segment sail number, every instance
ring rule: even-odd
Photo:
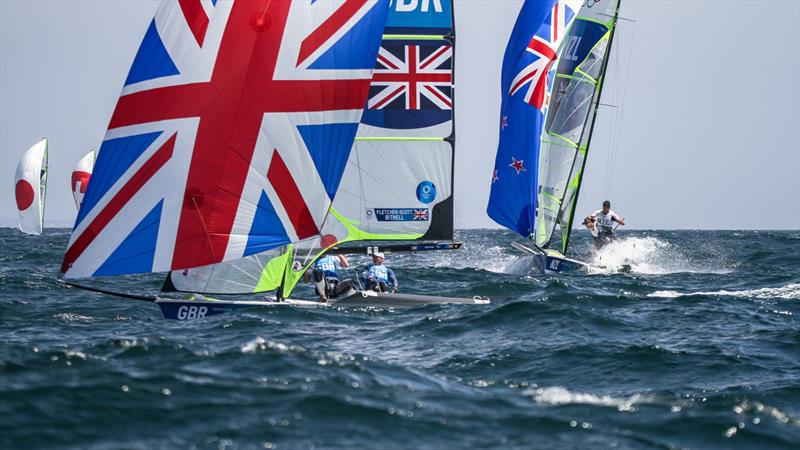
[[[208,308],[204,306],[181,306],[178,308],[177,319],[180,320],[184,320],[197,319],[204,318],[208,312]]]
[[[581,36],[572,36],[569,41],[566,55],[566,59],[573,61],[578,61],[579,57],[577,52],[581,42],[582,38]]]
[[[556,259],[552,259],[550,262],[549,266],[549,270],[556,271],[557,271],[559,266],[560,260]]]

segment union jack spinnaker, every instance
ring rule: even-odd
[[[375,0],[324,1],[246,0],[231,2],[189,0],[162,2],[150,23],[131,67],[102,144],[60,269],[65,278],[72,278],[181,270],[234,260],[319,236],[340,181],[364,109],[389,3]]]

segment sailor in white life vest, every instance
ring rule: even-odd
[[[375,252],[372,254],[373,262],[366,267],[362,274],[362,279],[367,289],[380,292],[388,292],[391,284],[392,293],[397,292],[398,284],[397,279],[393,271],[384,265],[383,266],[384,256],[383,252]]]
[[[602,209],[596,211],[585,218],[583,224],[592,234],[595,240],[596,247],[600,248],[613,240],[613,223],[616,222],[620,225],[625,225],[624,219],[610,209],[610,201],[607,200],[602,203]]]

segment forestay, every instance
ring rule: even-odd
[[[615,25],[619,0],[591,0],[584,4],[568,35],[559,57],[551,101],[542,137],[539,159],[539,172],[538,211],[535,230],[535,243],[542,247],[556,246],[562,253],[566,252],[576,204],[579,192],[606,67],[608,52]]]
[[[15,175],[15,197],[18,214],[18,226],[21,231],[28,234],[41,235],[43,228],[47,179],[48,139],[43,138],[24,153],[17,167]]]
[[[72,172],[71,177],[71,188],[76,207],[79,211],[93,170],[95,159],[95,151],[93,150],[82,157],[78,162]]]
[[[186,291],[224,293],[251,293],[276,289],[274,274],[279,261],[286,262],[281,295],[287,296],[305,271],[316,259],[333,246],[356,241],[408,241],[453,240],[453,162],[454,158],[453,99],[453,63],[454,49],[453,8],[449,0],[430,2],[392,2],[361,124],[320,237],[312,237],[279,252],[255,256],[212,267],[172,272],[165,288]],[[227,283],[224,278],[237,271],[236,283]]]
[[[166,1],[161,4],[142,41],[113,114],[60,270],[67,278],[178,270],[238,259],[318,236],[345,168],[367,96],[389,2],[369,1],[288,1],[250,0],[232,2]]]

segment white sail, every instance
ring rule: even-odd
[[[47,139],[43,138],[24,153],[17,168],[15,178],[15,196],[19,219],[19,228],[22,232],[37,235],[42,234],[43,226],[47,172]]]
[[[344,176],[323,229],[323,235],[333,235],[337,242],[376,240],[413,240],[420,239],[427,235],[429,239],[452,239],[452,206],[444,216],[437,214],[434,222],[434,213],[437,209],[452,203],[452,172],[453,150],[451,143],[440,139],[421,140],[357,140],[351,153]]]
[[[95,151],[93,150],[82,157],[78,162],[72,172],[71,177],[71,188],[76,207],[79,210],[91,176],[95,160]]]
[[[280,286],[290,251],[292,246],[284,246],[228,262],[171,272],[162,289],[166,291],[201,292],[208,294],[218,294],[259,292],[275,290]]]

